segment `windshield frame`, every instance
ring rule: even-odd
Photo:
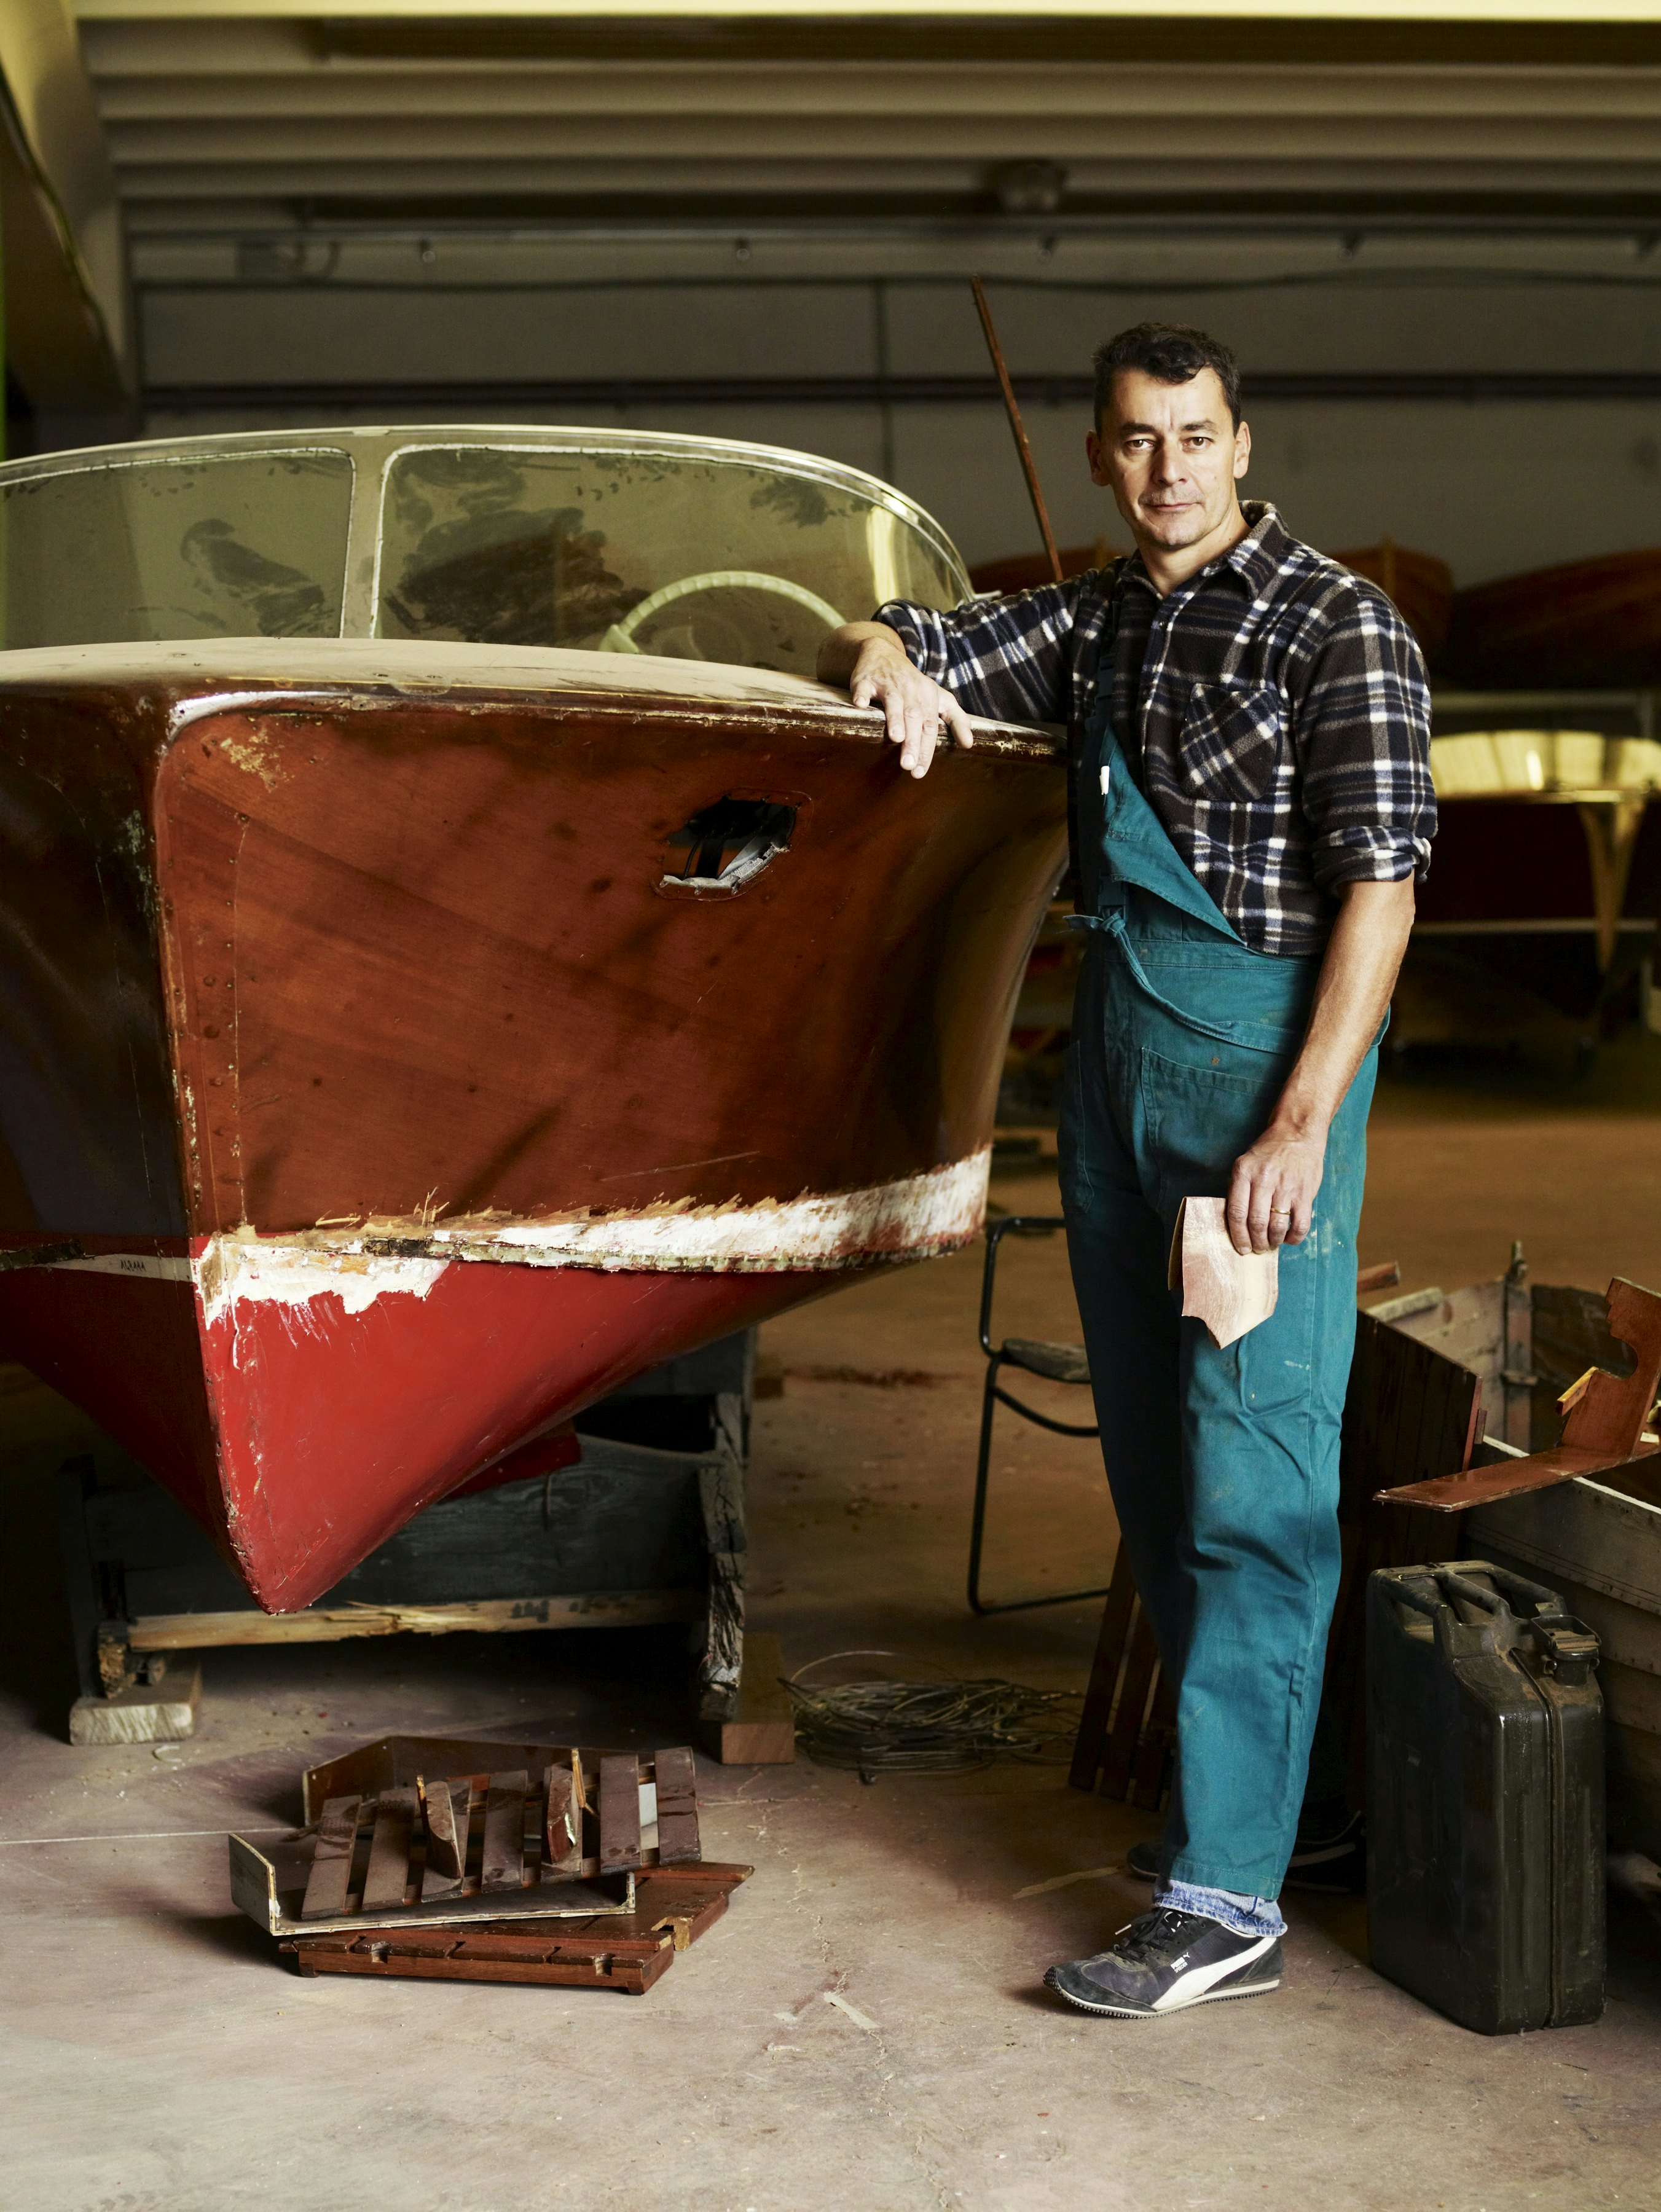
[[[885,511],[926,541],[963,600],[974,593],[961,554],[928,512],[879,478],[822,456],[757,442],[677,433],[578,426],[422,422],[197,434],[67,450],[0,463],[0,488],[57,476],[177,462],[281,457],[286,453],[345,454],[353,470],[338,639],[398,645],[377,631],[385,538],[382,524],[392,467],[409,453],[478,446],[505,452],[640,454],[771,471],[861,498]],[[468,647],[486,654],[493,647]]]

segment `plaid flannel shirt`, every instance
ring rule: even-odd
[[[952,690],[968,712],[994,720],[1081,723],[1092,707],[1104,654],[1117,638],[1113,723],[1129,765],[1178,851],[1249,947],[1271,954],[1319,952],[1336,913],[1335,888],[1347,882],[1423,877],[1437,821],[1429,764],[1430,699],[1424,664],[1411,633],[1384,592],[1289,536],[1271,505],[1246,504],[1247,537],[1162,599],[1135,553],[1103,569],[1005,598],[970,601],[947,613],[897,600],[875,615],[898,633],[914,665]]]

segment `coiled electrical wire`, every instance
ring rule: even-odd
[[[799,1677],[785,1683],[794,1707],[797,1735],[816,1764],[857,1771],[868,1784],[879,1773],[952,1773],[976,1770],[1003,1757],[1034,1763],[1065,1763],[1083,1700],[1078,1692],[1048,1692],[1001,1678],[930,1680],[876,1680],[829,1686],[804,1684]]]

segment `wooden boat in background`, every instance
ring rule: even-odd
[[[1,653],[0,1345],[90,1413],[194,1514],[268,1611],[304,1607],[406,1521],[644,1369],[880,1267],[952,1249],[979,1233],[1000,1062],[1027,949],[1065,854],[1065,778],[1047,738],[990,726],[920,783],[901,775],[879,718],[804,677],[825,623],[899,592],[948,605],[967,580],[938,529],[889,489],[828,463],[721,441],[518,429],[257,434],[51,457],[0,470],[8,556],[8,650]]]
[[[969,571],[970,581],[977,592],[1009,595],[1049,583],[1053,580],[1048,556],[1043,551],[983,562]],[[1122,556],[1126,549],[1111,545],[1104,539],[1098,539],[1092,545],[1058,549],[1064,578],[1070,578],[1104,566]]]
[[[1439,666],[1446,643],[1455,594],[1452,571],[1447,564],[1433,556],[1402,547],[1386,536],[1375,546],[1336,552],[1331,556],[1355,573],[1378,585],[1398,607],[1433,669]]]
[[[1429,660],[1437,661],[1446,641],[1454,594],[1452,570],[1434,556],[1399,546],[1386,536],[1375,546],[1335,553],[1331,557],[1381,586],[1399,607]],[[1049,559],[1041,552],[989,561],[970,569],[970,580],[977,592],[1011,594],[1051,581]],[[1060,549],[1063,575],[1069,578],[1119,559],[1125,550],[1098,538],[1093,545]]]
[[[1652,952],[1661,890],[1661,743],[1636,732],[1645,722],[1645,700],[1629,696],[1463,694],[1438,693],[1432,762],[1439,825],[1429,873],[1421,888],[1406,988],[1430,955],[1451,977],[1458,966],[1469,970],[1465,995],[1490,1023],[1496,983],[1528,995],[1583,1025],[1602,1012]]]
[[[1446,655],[1449,679],[1470,688],[1545,689],[1645,687],[1661,684],[1661,547],[1615,554],[1496,580],[1456,594]]]

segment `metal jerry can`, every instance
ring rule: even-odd
[[[1366,1600],[1368,1905],[1372,1964],[1380,1972],[1469,2029],[1492,2034],[1595,2021],[1603,2005],[1605,1846],[1603,1707],[1596,1680],[1598,1639],[1548,1589],[1484,1561],[1383,1569],[1372,1574]]]

